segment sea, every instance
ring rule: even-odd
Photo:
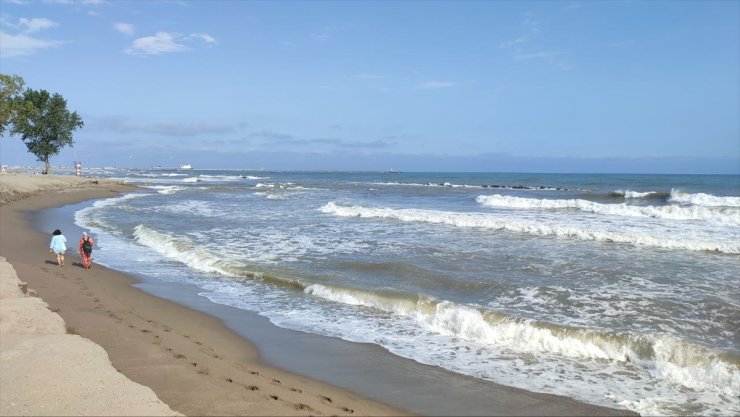
[[[94,202],[76,211],[75,222],[96,237],[95,262],[166,284],[186,284],[198,288],[198,295],[208,301],[259,314],[278,327],[380,346],[391,354],[467,376],[532,391],[566,396],[588,403],[636,411],[643,415],[740,415],[740,176],[495,173],[285,172],[223,170],[114,170],[94,173],[139,186],[137,191]]]

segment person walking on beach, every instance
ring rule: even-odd
[[[66,238],[58,228],[51,234],[53,235],[50,244],[50,251],[56,254],[57,263],[60,267],[64,266],[64,255],[66,251]]]
[[[79,242],[78,247],[78,252],[82,260],[84,270],[85,269],[90,269],[91,265],[91,258],[94,241],[91,237],[88,236],[87,232],[83,232],[82,237]]]

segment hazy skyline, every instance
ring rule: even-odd
[[[404,2],[90,1],[1,1],[0,6],[0,72],[23,76],[27,87],[61,93],[86,124],[74,134],[76,146],[51,159],[53,165],[69,165],[78,158],[87,166],[141,167],[190,163],[197,168],[320,169],[470,171],[740,173],[740,1],[667,2],[651,1],[593,2]],[[0,162],[10,165],[38,165],[17,137],[0,139]]]

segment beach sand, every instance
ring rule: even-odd
[[[0,254],[10,262],[21,280],[26,282],[64,321],[68,335],[75,334],[91,340],[104,349],[115,369],[128,379],[151,389],[157,397],[174,411],[188,415],[395,415],[409,414],[400,409],[359,397],[349,391],[265,365],[252,344],[232,331],[214,317],[153,296],[133,287],[134,278],[95,264],[91,270],[82,269],[79,258],[68,253],[65,267],[58,267],[48,249],[49,236],[35,231],[29,223],[29,215],[42,209],[70,204],[90,199],[111,197],[134,188],[117,182],[70,177],[50,177],[15,175],[0,175]],[[45,367],[56,360],[55,353],[45,351],[42,344],[27,347],[22,365],[11,378],[0,378],[0,411],[6,415],[5,404],[20,395],[18,388],[57,393],[49,397],[28,395],[23,398],[38,399],[33,411],[24,414],[131,414],[164,414],[168,411],[148,412],[133,408],[113,411],[117,402],[109,402],[111,409],[89,413],[84,401],[61,408],[58,402],[70,397],[80,397],[81,385],[43,378]],[[630,412],[587,405],[567,398],[541,394],[490,384],[499,388],[491,390],[490,415],[630,415]],[[140,405],[153,400],[140,392],[122,389],[115,395],[131,397]],[[96,384],[109,380],[109,371],[89,374],[87,383]],[[5,349],[7,339],[3,335],[2,370],[9,362]],[[79,365],[69,360],[63,366],[73,372]],[[75,247],[78,236],[67,236],[69,242]],[[56,412],[39,412],[54,407]]]
[[[0,208],[0,254],[10,262],[21,279],[64,319],[67,332],[92,340],[104,349],[116,370],[135,382],[151,388],[161,400],[177,412],[190,415],[400,415],[402,411],[358,397],[347,391],[263,365],[253,345],[229,330],[217,319],[149,295],[132,287],[133,278],[97,265],[88,271],[80,267],[79,258],[68,253],[64,267],[58,267],[48,249],[48,236],[34,231],[26,222],[26,214],[41,209],[69,204],[89,199],[110,197],[134,188],[109,181],[69,177],[46,177],[7,174],[0,177],[0,201],[6,202]],[[39,344],[25,347],[24,368],[42,367],[38,371],[23,373],[21,369],[12,375],[4,372],[1,389],[3,405],[21,397],[19,378],[45,392],[57,390],[57,395],[39,396],[37,404],[19,410],[20,414],[62,414],[72,415],[121,414],[139,415],[143,413],[135,408],[118,409],[116,402],[108,401],[107,408],[102,409],[60,404],[82,389],[78,384],[68,384],[64,376],[43,378],[45,365],[59,358]],[[102,365],[99,374],[91,373],[89,383],[95,385],[109,374]],[[63,365],[72,372],[80,365],[72,360]],[[68,247],[76,246],[77,236],[68,236]],[[3,370],[10,359],[3,348]],[[161,409],[143,414],[160,415],[165,414]],[[14,414],[11,408],[2,408],[2,414]],[[3,335],[3,347],[13,340]],[[143,401],[144,397],[133,395],[134,403]]]

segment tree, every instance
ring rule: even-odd
[[[15,117],[11,133],[20,135],[28,150],[36,156],[37,160],[45,163],[45,174],[51,174],[51,167],[49,161],[50,156],[58,154],[63,147],[75,145],[72,136],[73,131],[85,125],[79,115],[75,112],[70,113],[67,109],[66,100],[60,95],[56,93],[52,95],[45,90],[36,91],[28,88],[19,99],[18,115]]]
[[[23,79],[19,76],[15,75],[0,74],[0,136],[2,136],[7,128],[12,122],[17,112],[18,101],[17,99],[25,83]]]

